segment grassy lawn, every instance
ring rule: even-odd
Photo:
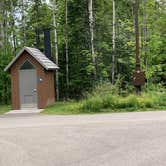
[[[60,101],[62,102],[57,102],[53,105],[50,106],[45,109],[42,113],[46,114],[55,115],[71,115],[86,114],[92,114],[97,113],[93,111],[89,111],[83,112],[79,110],[79,106],[80,106],[79,102],[66,102]],[[102,113],[108,113],[112,112],[112,110],[103,110]],[[102,112],[97,112],[100,113]]]
[[[11,110],[11,106],[9,105],[0,105],[0,115],[5,113]]]
[[[78,106],[77,102],[56,102],[55,104],[46,108],[42,113],[49,114],[65,115],[76,114],[80,114],[79,110],[77,108]]]

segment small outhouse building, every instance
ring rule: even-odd
[[[55,102],[54,78],[54,73],[56,72],[54,71],[58,69],[58,66],[54,63],[45,55],[39,49],[28,47],[24,47],[8,65],[5,69],[5,71],[9,71],[11,75],[11,78],[12,108],[14,110],[32,108],[36,108],[41,109]]]

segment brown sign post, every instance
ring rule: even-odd
[[[136,94],[138,94],[138,96],[141,92],[141,85],[142,87],[145,83],[145,76],[144,72],[141,71],[140,59],[139,50],[139,32],[138,17],[138,11],[139,5],[138,0],[135,0],[134,8],[135,20],[135,36],[136,52],[136,63],[135,72],[133,74],[133,85],[134,85],[136,90]]]

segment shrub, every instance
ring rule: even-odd
[[[62,114],[74,114],[83,113],[106,112],[127,112],[144,110],[151,109],[166,109],[166,90],[162,88],[157,92],[155,91],[150,91],[142,93],[141,96],[139,96],[132,94],[124,95],[120,93],[119,92],[118,86],[113,86],[113,85],[109,83],[104,83],[106,84],[96,86],[91,92],[92,93],[87,93],[87,97],[86,95],[82,100],[78,102],[74,101],[66,102],[60,102],[55,104],[55,106],[50,107],[44,112],[52,112],[52,113],[56,112]]]
[[[128,111],[136,111],[141,109],[145,110],[149,108],[156,109],[165,108],[166,106],[166,92],[163,88],[160,87],[160,91],[158,92],[152,91],[147,93],[147,92],[142,93],[142,94],[143,95],[139,96],[133,94],[129,94],[125,96],[120,93],[118,88],[115,84],[115,86],[109,83],[108,83],[101,85],[101,84],[94,88],[90,94],[89,92],[85,99],[83,99],[79,108],[81,112],[87,112],[85,111],[91,112],[89,111],[95,112],[99,112],[103,110],[101,109],[108,109],[116,111],[117,110],[121,110],[121,111],[125,109]],[[162,93],[161,90],[161,88],[162,89]]]
[[[120,97],[119,100],[117,100],[116,108],[119,109],[125,108],[129,108],[133,107],[134,108],[138,108],[138,106],[139,106],[137,97],[134,95],[130,95],[126,97]]]
[[[166,107],[166,92],[161,92],[155,95],[157,96],[155,101],[154,102],[157,108],[162,108]]]
[[[110,94],[109,95],[103,96],[102,101],[102,108],[109,108],[114,109],[117,102],[117,96]]]
[[[99,112],[102,107],[102,99],[101,98],[97,96],[98,97],[92,97],[84,100],[81,105],[82,105],[81,108],[81,109],[83,112],[86,111]]]
[[[91,91],[92,92],[86,92],[83,96],[85,97],[83,98],[88,98],[93,97],[100,96],[100,97],[111,94],[117,94],[119,93],[119,89],[118,85],[113,85],[109,82],[102,82],[100,83],[94,87]]]

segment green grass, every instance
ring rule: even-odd
[[[9,105],[0,105],[0,115],[1,115],[11,110],[11,106]]]
[[[166,110],[166,93],[162,92],[154,92],[152,93],[144,93],[140,96],[137,96],[133,94],[131,94],[125,97],[119,95],[115,95],[109,94],[102,96],[89,96],[89,97],[78,102],[58,102],[51,106],[45,109],[43,113],[50,114],[64,115],[77,114],[84,114],[105,113],[126,112],[147,111],[162,110]]]
[[[166,93],[162,92],[155,92],[151,93],[142,93],[142,95],[141,96],[137,96],[133,94],[131,94],[125,97],[118,95],[112,95],[112,94],[101,96],[91,97],[84,100],[82,105],[80,108],[81,111],[86,112],[90,111],[97,112],[101,112],[103,109],[108,110],[110,111],[108,112],[125,112],[138,111],[143,110],[141,111],[152,110],[157,110],[166,109]]]
[[[43,112],[43,113],[47,114],[51,114],[64,115],[77,114],[81,113],[79,112],[78,103],[76,102],[71,101],[73,102],[57,102],[53,105],[46,108]]]
[[[105,85],[98,86],[90,93],[86,93],[86,94],[83,99],[78,102],[74,101],[68,102],[58,102],[51,106],[45,109],[43,113],[52,114],[66,115],[73,114],[83,114],[104,113],[125,112],[146,111],[162,110],[166,110],[166,90],[162,89],[157,91],[156,90],[144,91],[141,95],[141,96],[134,95],[134,94],[130,92],[126,93],[119,93],[119,91],[116,87],[109,84],[105,84]]]

